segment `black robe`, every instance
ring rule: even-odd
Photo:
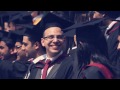
[[[71,57],[64,57],[54,60],[59,62],[55,62],[53,68],[52,69],[46,78],[47,79],[71,79],[73,72],[72,74],[73,68],[72,63],[73,61]],[[31,64],[28,71],[26,75],[29,73],[30,70],[30,75],[28,79],[41,79],[41,71],[44,66],[40,61],[39,63],[35,64]]]
[[[78,79],[113,79],[113,76],[114,78],[112,71],[111,73],[110,69],[108,69],[105,65],[98,63],[94,63],[90,64],[86,66],[82,69],[82,72],[81,70],[78,76]]]
[[[116,66],[119,60],[119,53],[117,49],[118,43],[119,43],[117,37],[118,39],[118,37],[120,30],[120,23],[119,22],[115,24],[111,29],[109,33],[109,38],[107,39],[108,51],[109,56],[110,60],[110,63],[112,63],[112,65]]]
[[[27,62],[23,61],[15,61],[14,63],[11,61],[6,60],[2,60],[0,63],[0,79],[23,79],[24,76],[27,71],[28,67],[30,63],[30,62],[25,61]]]
[[[8,79],[12,78],[12,73],[11,72],[13,69],[12,65],[12,61],[2,60],[0,63],[0,79]]]
[[[79,73],[81,74],[77,77],[80,79],[105,79],[105,78],[102,73],[101,73],[99,68],[95,67],[92,67],[88,68],[85,70]]]

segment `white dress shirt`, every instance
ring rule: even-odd
[[[63,51],[61,51],[57,56],[50,58],[49,59],[46,55],[46,60],[48,60],[48,59],[52,61],[52,62],[56,60],[59,56],[63,54]],[[53,64],[52,66],[48,68],[47,72],[47,76],[48,75],[54,66]],[[42,79],[43,70],[42,68],[41,73],[41,77]],[[45,62],[46,62],[46,61],[45,60]]]

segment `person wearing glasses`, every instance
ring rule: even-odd
[[[67,79],[71,78],[72,74],[72,61],[70,57],[68,57],[65,53],[64,55],[64,50],[65,46],[66,38],[63,34],[62,28],[63,29],[71,25],[72,25],[72,23],[59,17],[54,14],[50,13],[49,13],[44,16],[44,17],[38,25],[41,26],[39,31],[43,33],[43,37],[41,39],[41,43],[44,48],[45,46],[46,52],[46,58],[43,60],[41,60],[37,63],[32,66],[31,67],[31,73],[28,79]],[[40,63],[41,63],[41,65],[37,65]],[[47,63],[49,60],[49,64]],[[38,68],[33,68],[36,67]]]
[[[14,54],[15,52],[17,56],[15,61],[20,60],[26,60],[27,59],[25,55],[25,51],[24,53],[21,48],[22,46],[22,44],[23,34],[25,30],[23,29],[20,30],[10,31],[10,33],[13,37],[14,35],[15,40],[16,38],[14,49]]]
[[[29,75],[25,76],[28,70],[29,72],[29,65],[33,65],[34,64],[40,60],[42,59],[43,61],[44,57],[45,51],[42,47],[41,43],[40,42],[40,34],[33,29],[31,28],[25,28],[23,33],[21,34],[23,35],[22,38],[22,43],[21,44],[21,40],[20,41],[19,43],[19,41],[17,37],[19,37],[19,36],[15,34],[15,30],[14,32],[9,32],[10,34],[11,37],[12,35],[12,40],[15,39],[15,43],[13,49],[13,53],[16,54],[17,58],[15,59],[11,59],[15,61],[14,62],[12,61],[13,62],[8,62],[8,60],[10,57],[7,59],[6,57],[7,61],[3,60],[1,60],[6,62],[1,62],[0,65],[0,72],[3,72],[1,73],[0,74],[0,79],[22,79],[26,76],[26,79]],[[6,47],[3,42],[2,44],[1,42],[1,47],[4,47]],[[5,54],[6,49],[3,48],[3,50],[2,49],[1,54],[2,52],[4,50],[4,52]],[[6,42],[8,43],[7,40]],[[19,33],[20,35],[20,32]]]

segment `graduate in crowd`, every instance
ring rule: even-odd
[[[77,60],[75,57],[74,60],[73,67],[74,67],[73,71],[74,71],[73,79],[111,79],[115,78],[115,74],[113,68],[110,64],[108,58],[109,60],[107,49],[107,44],[105,38],[103,34],[98,26],[98,23],[102,21],[104,19],[100,19],[102,20],[99,20],[88,22],[81,24],[77,23],[79,24],[72,25],[72,26],[65,29],[66,30],[70,30],[64,34],[67,36],[69,35],[74,36],[72,35],[76,34],[77,42],[77,53],[76,51]]]
[[[23,51],[22,50],[22,45],[23,35],[25,31],[25,29],[21,29],[23,30],[17,30],[8,32],[13,36],[14,36],[14,39],[16,39],[14,50],[14,53],[18,54],[17,55],[16,60],[26,60],[28,58],[25,56],[25,52]]]
[[[45,46],[46,52],[46,58],[35,64],[36,65],[31,66],[30,71],[31,71],[30,74],[29,79],[66,79],[71,78],[72,72],[72,61],[71,59],[67,57],[66,52],[64,55],[65,41],[65,37],[64,37],[62,29],[63,29],[73,24],[74,23],[72,23],[57,16],[51,13],[47,13],[49,14],[46,14],[38,25],[42,27],[38,29],[42,30],[41,31],[43,35],[42,34],[41,43],[44,48]],[[47,61],[51,61],[48,63],[51,65],[48,65]],[[47,67],[47,71],[46,69]]]
[[[14,61],[8,62],[8,58],[6,62],[5,61],[0,63],[0,72],[4,72],[2,73],[0,73],[0,78],[3,79],[23,79],[27,71],[29,66],[32,63],[33,64],[39,61],[41,57],[45,56],[42,54],[45,54],[45,51],[43,47],[42,49],[42,45],[40,43],[40,34],[36,31],[32,29],[26,28],[24,33],[23,34],[22,47],[20,48],[19,46],[19,49],[22,49],[18,51],[15,51],[16,48],[15,47],[13,52],[16,54],[17,54],[17,58],[15,59],[11,59],[16,61],[12,62]],[[11,33],[12,36],[15,34]],[[16,36],[16,40],[18,40],[17,38]],[[40,58],[37,58],[38,57]]]

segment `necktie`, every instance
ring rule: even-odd
[[[43,72],[42,79],[45,79],[47,75],[47,71],[49,67],[49,65],[51,61],[48,59],[47,61],[46,59],[45,67],[44,65]]]

